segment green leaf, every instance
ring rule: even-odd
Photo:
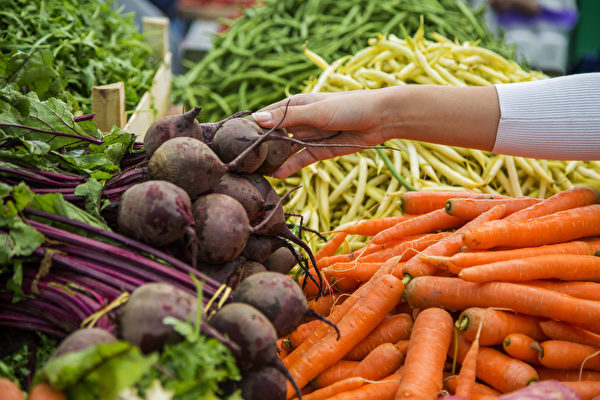
[[[99,218],[86,212],[83,210],[68,202],[58,193],[48,193],[50,194],[36,195],[30,204],[30,208],[62,216],[106,230],[110,230],[110,228]],[[57,223],[53,223],[51,224],[63,229],[71,231],[75,231],[85,236],[89,236],[89,234],[71,226]]]
[[[77,186],[74,191],[74,194],[78,196],[83,196],[85,199],[86,207],[86,211],[101,220],[100,211],[102,207],[100,206],[106,204],[109,200],[101,201],[101,197],[103,186],[99,181],[93,178],[90,178],[84,183]]]
[[[13,198],[16,204],[17,211],[21,211],[29,205],[34,198],[34,194],[24,182],[21,183],[14,187],[12,191]]]
[[[24,222],[16,217],[15,221],[11,224],[9,234],[9,245],[11,256],[25,256],[29,255],[45,241],[45,237],[34,228]]]

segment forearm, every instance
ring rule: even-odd
[[[390,136],[449,145],[486,150],[491,150],[494,146],[500,115],[500,111],[497,93],[495,87],[461,87],[418,85],[392,87],[382,98],[383,117],[385,128]]]

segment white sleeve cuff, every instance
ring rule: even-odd
[[[565,160],[600,160],[600,73],[589,73],[561,77],[537,81],[495,85],[498,95],[501,114],[495,144],[491,152],[496,153],[546,159]]]

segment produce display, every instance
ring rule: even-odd
[[[134,24],[132,14],[126,15],[120,13],[115,1],[90,0],[85,2],[85,6],[78,2],[61,0],[1,0],[0,5],[2,16],[0,24],[0,85],[13,84],[23,90],[36,92],[39,98],[43,100],[54,97],[67,101],[76,109],[86,113],[91,112],[91,90],[93,86],[115,83],[125,81],[126,109],[133,111],[144,93],[149,90],[160,61],[154,58],[152,50]]]

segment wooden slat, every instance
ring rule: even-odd
[[[122,129],[126,123],[125,100],[125,91],[123,82],[116,83],[92,87],[92,112],[95,114],[94,119],[99,129],[103,132],[109,132],[114,125]]]
[[[169,51],[169,37],[168,33],[169,23],[169,19],[164,17],[142,17],[143,33],[147,42],[153,49],[156,55],[162,59],[164,58]]]

